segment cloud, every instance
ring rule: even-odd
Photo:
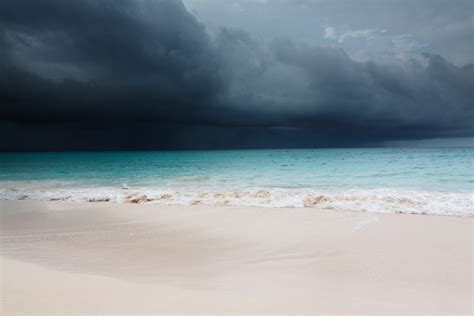
[[[338,38],[335,31],[334,27],[326,27],[324,30],[324,38],[326,39],[337,40]]]
[[[21,106],[30,106],[38,109],[42,108],[45,115],[54,114],[52,120],[62,115],[71,116],[78,114],[82,115],[99,116],[103,113],[111,116],[130,115],[128,107],[136,106],[148,114],[138,113],[131,116],[161,115],[161,111],[167,112],[178,107],[189,108],[197,102],[208,103],[220,88],[221,82],[219,75],[219,57],[213,49],[203,26],[177,1],[143,1],[136,5],[133,1],[87,1],[71,4],[60,1],[47,0],[42,2],[28,1],[3,1],[0,6],[2,28],[8,59],[2,63],[2,89],[13,98],[3,109],[5,115],[20,120],[31,115],[32,111],[22,111]],[[22,93],[27,87],[32,95],[37,94],[36,105],[30,105],[29,96]]]
[[[393,140],[473,136],[474,66],[457,67],[437,54],[424,54],[422,62],[407,60],[399,64],[387,64],[371,61],[356,61],[340,47],[324,47],[289,39],[265,41],[239,28],[221,28],[212,34],[178,1],[110,1],[104,0],[67,2],[56,0],[33,1],[21,0],[5,0],[0,3],[0,113],[0,149],[7,150],[235,148],[342,146],[374,145]],[[367,29],[344,37],[369,37],[376,33]],[[327,37],[336,37],[336,30],[327,27]]]
[[[369,40],[374,39],[374,38],[387,32],[387,30],[381,29],[371,29],[353,30],[345,31],[337,35],[338,33],[335,28],[331,26],[324,28],[324,38],[336,41],[340,44],[344,42],[347,38],[363,38]]]
[[[333,130],[329,135],[351,137],[358,134],[361,138],[370,137],[404,137],[413,138],[435,135],[443,135],[448,136],[459,133],[472,133],[473,106],[470,101],[474,95],[472,91],[474,79],[471,67],[462,68],[449,64],[439,55],[426,55],[427,67],[415,62],[404,67],[381,65],[371,62],[360,63],[353,60],[341,49],[306,45],[287,40],[274,42],[270,47],[261,46],[247,38],[246,45],[242,45],[242,35],[238,35],[239,44],[226,49],[238,56],[244,56],[239,62],[235,76],[231,82],[231,91],[239,91],[228,96],[227,103],[235,107],[244,107],[247,111],[254,110],[254,118],[261,114],[261,119],[269,124],[286,124],[293,127],[303,127],[327,132]],[[228,39],[233,36],[227,32],[224,37],[227,42],[236,43]],[[241,84],[243,78],[247,78],[245,84]]]
[[[351,57],[365,55],[371,58],[385,51],[386,60],[394,46],[386,39],[393,36],[410,35],[414,41],[425,46],[425,51],[441,55],[451,62],[459,66],[474,62],[474,55],[472,51],[472,26],[474,22],[474,2],[470,0],[456,0],[455,2],[442,0],[399,0],[395,1],[387,0],[338,1],[330,0],[270,0],[263,6],[247,0],[222,1],[218,0],[184,0],[187,5],[213,30],[221,26],[229,26],[244,29],[256,37],[266,40],[283,37],[303,41],[317,45],[335,45],[324,38],[325,27],[333,27],[337,35],[352,30],[387,30],[383,39],[378,36],[369,42],[360,37],[346,39],[352,42],[361,41],[360,45],[354,45],[356,52],[352,52],[352,46],[345,43],[343,47]],[[236,3],[246,10],[238,13],[231,10],[231,6]],[[313,32],[317,29],[323,32]]]
[[[381,30],[377,29],[366,29],[362,30],[356,30],[348,31],[343,33],[339,36],[338,41],[340,43],[344,42],[345,39],[350,37],[357,38],[364,38],[369,40],[374,38],[377,35],[387,32],[386,30],[382,29]]]

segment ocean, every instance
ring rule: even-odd
[[[202,151],[87,152],[49,153],[0,153],[0,200],[25,199],[82,202],[151,203],[167,205],[221,205],[275,207],[310,207],[316,209],[395,213],[407,213],[468,216],[474,215],[473,203],[474,173],[474,148],[373,148],[365,149],[246,150]]]

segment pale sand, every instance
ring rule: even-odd
[[[380,314],[463,313],[470,316],[473,306],[473,218],[433,216],[316,211],[311,209],[276,209],[190,206],[186,207],[168,207],[148,205],[123,205],[107,203],[69,204],[57,202],[0,201],[2,262],[1,279],[2,314],[31,313],[160,313],[187,312],[225,314],[253,313],[376,313]]]

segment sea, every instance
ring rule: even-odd
[[[321,210],[466,216],[474,216],[474,148],[363,148],[355,149],[230,150],[214,151],[71,152],[51,153],[0,153],[0,200],[33,200],[102,203],[144,203],[164,205],[195,205],[306,208]]]

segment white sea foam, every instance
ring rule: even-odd
[[[468,216],[474,216],[474,195],[470,192],[447,192],[395,189],[395,188],[377,189],[323,190],[313,189],[250,188],[246,189],[239,189],[217,190],[156,188],[152,187],[136,188],[124,186],[120,188],[110,187],[79,188],[75,187],[46,185],[42,183],[31,183],[27,185],[19,185],[14,182],[2,182],[0,189],[0,199],[7,200],[21,200],[26,199],[50,201],[87,202],[142,203],[150,203],[162,205],[216,205],[270,207],[293,207],[298,208],[305,207],[317,209],[355,211],[382,213],[405,213],[447,215]]]

